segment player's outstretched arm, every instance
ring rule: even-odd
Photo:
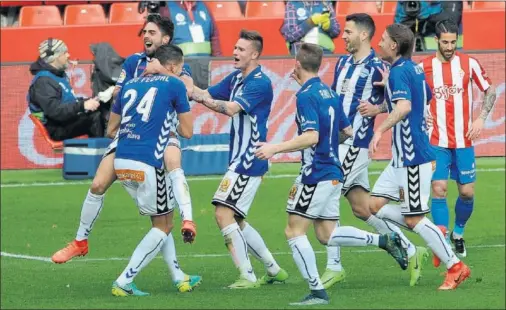
[[[411,102],[408,100],[402,99],[398,100],[395,107],[384,122],[380,125],[376,131],[375,131],[369,147],[369,151],[371,155],[375,153],[377,149],[383,133],[387,131],[391,128],[396,124],[405,118],[407,114],[411,111]]]
[[[202,104],[212,110],[219,113],[224,114],[230,117],[238,113],[242,110],[241,106],[238,103],[229,101],[219,100],[213,99],[208,91],[209,90],[203,90],[196,86],[194,86],[191,99]]]
[[[318,143],[319,135],[318,131],[312,130],[308,130],[293,139],[276,144],[271,144],[262,142],[258,144],[258,147],[255,154],[259,159],[268,159],[276,154],[281,153],[288,153],[305,149],[312,146],[317,143]]]
[[[357,109],[361,115],[361,116],[366,117],[374,117],[378,115],[378,114],[385,113],[388,111],[387,107],[387,103],[385,100],[382,104],[374,105],[370,103],[366,100],[360,100],[360,103]]]
[[[471,127],[466,135],[468,139],[474,140],[479,137],[484,126],[486,120],[493,108],[495,104],[496,98],[497,97],[495,88],[491,85],[485,92],[485,96],[480,114],[478,118],[472,123]]]

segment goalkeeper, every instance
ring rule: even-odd
[[[333,8],[329,1],[286,1],[284,21],[281,32],[287,43],[287,47],[292,55],[296,54],[301,43],[310,43],[318,45],[322,48],[325,54],[330,54],[334,52],[335,47],[333,41],[340,33],[340,26],[338,22]]]

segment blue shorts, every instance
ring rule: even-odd
[[[474,183],[476,179],[475,158],[474,147],[452,149],[435,146],[436,154],[436,169],[432,177],[432,181],[441,180],[448,180],[448,175],[453,180],[460,184]]]

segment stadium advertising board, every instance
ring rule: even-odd
[[[57,168],[62,166],[63,159],[61,154],[55,154],[29,119],[26,99],[26,95],[31,79],[27,64],[18,66],[2,66],[1,71],[1,169]],[[262,65],[264,70],[272,80],[274,91],[274,100],[269,121],[269,129],[268,140],[276,142],[294,137],[296,133],[296,127],[294,123],[295,111],[295,94],[299,88],[297,84],[290,79],[290,74],[293,68],[294,59],[283,59],[263,60]],[[472,55],[481,62],[497,89],[498,98],[492,115],[488,118],[480,139],[475,143],[477,156],[505,156],[505,57],[504,53]],[[192,109],[195,119],[195,134],[203,134],[224,133],[229,131],[230,119],[225,116],[217,114],[199,105],[193,105]],[[91,95],[90,84],[90,77],[91,65],[80,65],[69,72],[76,94],[86,96]],[[234,70],[229,61],[211,61],[211,85],[217,82]],[[320,71],[323,81],[330,84],[333,78],[335,58],[325,59]],[[380,145],[380,152],[376,153],[375,159],[390,159],[390,141],[388,133]],[[300,157],[298,153],[278,155],[274,161],[297,161]],[[477,90],[473,99],[475,113],[480,110],[484,95]],[[416,55],[415,60],[419,61],[421,57]],[[379,121],[383,120],[384,116],[380,116]]]

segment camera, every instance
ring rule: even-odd
[[[420,11],[421,8],[420,1],[404,1],[403,3],[405,12],[407,16],[411,16],[414,17],[418,15]]]

